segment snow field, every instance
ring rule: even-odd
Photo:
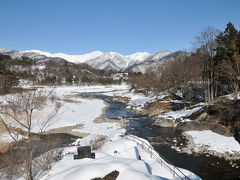
[[[71,131],[76,132],[94,134],[107,136],[121,127],[118,123],[110,123],[106,122],[102,123],[94,123],[93,121],[102,114],[103,109],[107,106],[103,100],[97,99],[89,99],[81,98],[78,93],[88,92],[87,93],[95,92],[102,93],[111,93],[114,91],[121,90],[123,91],[129,88],[125,85],[113,85],[111,86],[65,86],[55,87],[54,94],[58,99],[62,106],[57,115],[53,119],[49,125],[45,130],[46,131],[53,129],[69,126],[73,126],[79,124],[83,125],[83,127],[74,129]],[[42,123],[42,119],[47,119],[50,114],[54,111],[54,102],[48,100],[47,106],[39,111],[35,111],[33,119],[33,132],[40,132],[40,127]],[[13,141],[7,132],[0,134],[0,141],[9,142]],[[52,89],[48,87],[44,87],[40,90],[48,91]],[[0,100],[4,103],[5,97],[1,95]],[[14,95],[7,95],[10,97],[14,97]]]

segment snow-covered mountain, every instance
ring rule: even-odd
[[[128,67],[129,67],[135,64],[139,63],[143,61],[147,58],[153,54],[151,54],[147,52],[137,52],[139,53],[135,53],[131,55],[127,55],[126,57],[128,60]]]
[[[167,51],[159,51],[161,52],[157,52],[157,53],[150,56],[143,61],[148,61],[153,62],[154,61],[158,61],[165,56],[166,56],[172,53],[173,52]]]
[[[71,55],[60,53],[51,53],[43,51],[37,50],[29,50],[23,51],[11,50],[0,48],[0,53],[7,55],[14,59],[22,59],[23,57],[27,57],[34,60],[38,63],[43,63],[51,60],[56,62],[58,61],[62,63],[66,60],[67,61],[78,64],[81,63],[85,63],[93,67],[98,69],[118,71],[123,71],[127,69],[134,71],[139,71],[143,72],[142,69],[147,69],[144,67],[153,62],[158,61],[162,58],[172,53],[168,51],[162,51],[155,54],[151,54],[147,52],[139,52],[129,55],[125,56],[116,52],[110,52],[104,53],[100,51],[96,51],[89,53],[81,55]],[[140,65],[144,63],[144,66]]]
[[[190,54],[182,51],[179,51],[172,53],[168,51],[161,51],[163,52],[159,52],[147,58],[142,62],[137,64],[135,64],[127,68],[125,71],[132,72],[140,72],[145,73],[147,71],[151,70],[155,70],[166,62],[172,60],[173,60],[181,56],[186,56]]]
[[[116,52],[110,52],[104,53],[100,51],[96,51],[89,53],[81,55],[69,55],[61,53],[52,53],[36,50],[30,50],[28,51],[23,51],[25,52],[42,54],[48,57],[57,57],[65,59],[70,62],[76,63],[76,64],[80,63],[84,63],[88,64],[93,67],[99,69],[109,70],[118,71],[124,70],[128,67],[141,62],[143,61],[150,56],[151,56],[151,54],[146,52],[140,52],[130,55],[125,56]]]
[[[33,60],[45,58],[47,57],[45,56],[37,53],[29,52],[22,51],[10,50],[5,49],[1,51],[3,54],[8,55],[13,59],[22,59],[23,57],[27,57],[31,59],[35,59]]]
[[[41,64],[50,61],[56,62],[60,64],[63,64],[66,60],[62,58],[56,57],[49,57],[45,55],[37,53],[38,52],[25,51],[9,50],[4,48],[0,48],[0,54],[8,55],[9,56],[13,59],[21,59],[25,58],[25,57],[36,61],[37,64]]]
[[[126,68],[128,64],[127,62],[127,58],[124,56],[118,53],[114,52],[107,52],[109,53],[105,53],[100,56],[85,62],[86,63],[93,67],[100,69],[111,70],[118,71],[122,70]]]
[[[70,55],[62,53],[51,53],[43,51],[37,50],[28,50],[26,51],[22,51],[24,52],[28,52],[32,53],[30,52],[36,53],[47,56],[48,57],[56,57],[61,58],[73,63],[83,63],[87,61],[95,58],[102,55],[104,53],[100,51],[93,51],[93,52],[81,55]]]

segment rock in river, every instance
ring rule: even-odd
[[[175,127],[176,125],[175,120],[172,118],[163,118],[162,117],[158,118],[156,121],[155,119],[154,125],[162,127]]]

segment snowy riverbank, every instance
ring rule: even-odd
[[[240,158],[240,144],[233,138],[235,137],[228,137],[221,135],[220,135],[209,130],[205,130],[201,131],[187,131],[182,134],[187,138],[188,142],[185,151],[189,151],[189,150],[195,153],[203,153],[225,158],[227,160],[239,160]]]
[[[114,122],[103,122],[99,123],[94,122],[95,119],[101,116],[103,112],[107,105],[103,100],[91,98],[91,99],[84,98],[79,95],[79,93],[109,93],[119,91],[125,91],[129,87],[125,85],[113,85],[111,86],[60,86],[54,88],[54,101],[48,101],[46,106],[42,110],[34,112],[33,123],[32,128],[33,132],[40,132],[39,125],[42,118],[46,118],[46,115],[54,110],[54,106],[55,100],[62,104],[62,106],[57,115],[57,116],[52,119],[50,125],[44,130],[54,133],[60,132],[63,133],[70,133],[78,136],[95,135],[103,136],[107,136],[122,126],[118,123]],[[8,133],[3,131],[0,135],[0,142],[9,142],[13,141],[13,140]],[[46,87],[41,87],[40,89],[47,92],[53,89],[52,88]],[[9,97],[14,98],[15,94],[10,94]],[[4,101],[4,97],[2,95],[0,98]]]
[[[90,180],[97,177],[103,178],[103,177],[114,171],[120,172],[117,178],[118,180],[135,179],[143,180],[156,179],[168,179],[170,180],[177,179],[177,175],[170,171],[169,167],[173,169],[175,168],[169,164],[165,162],[160,162],[156,159],[151,157],[150,153],[132,139],[128,137],[122,137],[125,132],[121,130],[117,131],[109,136],[104,144],[99,150],[95,151],[96,159],[91,159],[87,158],[79,160],[73,160],[73,153],[77,153],[76,151],[76,147],[69,147],[64,149],[64,155],[62,159],[58,162],[53,165],[52,170],[48,171],[45,175],[39,179],[42,180],[64,180],[68,179],[75,180]],[[201,179],[191,172],[183,169],[178,169],[188,177],[193,180]],[[147,144],[150,145],[145,139],[138,138]],[[79,141],[80,145],[84,139],[80,139]],[[177,173],[183,178],[183,174]],[[84,144],[87,142],[85,140]],[[141,160],[138,158],[141,157]]]
[[[115,99],[128,104],[128,108],[138,113],[141,113],[147,115],[151,117],[155,120],[155,125],[163,127],[175,127],[181,122],[188,122],[192,120],[188,118],[191,116],[191,115],[204,108],[206,105],[205,103],[201,103],[195,104],[191,106],[186,107],[186,103],[184,101],[180,100],[173,100],[167,97],[171,95],[167,93],[163,93],[157,96],[150,92],[146,95],[142,93],[134,93],[134,91],[130,91],[132,92],[123,92],[115,93]]]
[[[156,114],[152,117],[155,121],[154,125],[159,125],[163,127],[175,127],[177,123],[182,122],[180,123],[189,122],[196,122],[188,118],[193,114],[203,109],[206,105],[205,103],[200,103],[190,106],[190,107],[177,110],[172,110],[160,109],[165,108],[162,103],[167,103],[172,101],[170,100],[162,100],[166,95],[156,96],[152,95],[154,94],[145,95],[141,93],[136,93],[132,92],[130,93],[119,93],[115,94],[117,98],[116,99],[124,102],[128,104],[128,108],[141,113],[145,113],[148,106],[157,102],[160,102],[158,108],[160,107]],[[186,147],[175,147],[175,145],[171,146],[179,152],[188,153],[203,153],[225,158],[227,160],[240,160],[240,144],[232,137],[228,137],[213,132],[209,130],[195,131],[190,131],[186,130],[186,131],[182,133],[184,137],[186,137],[188,141]],[[176,103],[182,103],[184,102],[178,101]],[[202,129],[208,128],[208,125]],[[176,102],[176,100],[171,100]]]
[[[89,98],[85,98],[79,95],[79,93],[100,93],[112,96],[117,92],[127,92],[129,87],[127,86],[90,86],[86,87],[55,87],[55,99],[63,104],[58,116],[53,120],[56,122],[50,125],[47,130],[50,132],[62,132],[67,126],[67,130],[73,133],[80,133],[82,138],[77,139],[70,147],[63,148],[63,152],[61,160],[52,164],[52,168],[47,171],[39,171],[38,179],[43,180],[80,179],[85,180],[89,180],[93,178],[105,176],[113,171],[119,172],[118,180],[124,180],[130,177],[134,179],[176,179],[177,174],[173,172],[174,167],[163,160],[162,163],[152,157],[147,150],[131,139],[124,137],[125,131],[119,122],[113,121],[106,122],[104,119],[103,113],[108,105],[101,99]],[[87,158],[79,160],[73,160],[73,152],[75,155],[78,145],[90,145],[95,148],[102,147],[99,149],[94,151],[96,154],[96,159],[91,159]],[[182,176],[186,175],[192,179],[200,179],[200,178],[188,170],[180,169],[181,172],[177,175]],[[51,102],[48,102],[48,106],[42,109],[41,113],[37,119],[41,118],[41,114],[47,113],[51,108]],[[146,140],[139,138],[148,145],[151,146]],[[43,90],[48,90],[48,87],[44,87]],[[100,117],[103,121],[98,121]],[[35,132],[39,132],[36,128]]]

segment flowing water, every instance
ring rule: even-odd
[[[106,109],[106,117],[111,119],[118,117],[127,118],[130,122],[127,131],[130,134],[136,135],[143,138],[149,140],[155,149],[157,151],[176,166],[187,169],[195,173],[200,176],[204,180],[231,180],[240,179],[240,169],[235,168],[230,165],[230,161],[227,161],[222,158],[220,158],[210,155],[196,155],[192,154],[180,153],[172,149],[171,146],[177,143],[177,145],[185,145],[186,143],[185,139],[181,136],[180,132],[176,131],[175,128],[164,128],[152,125],[152,121],[149,117],[145,116],[129,111],[124,103],[113,101],[111,97],[106,96],[102,95],[96,95],[97,98],[100,98],[107,102],[110,106]],[[236,165],[240,166],[240,161],[238,161]]]

